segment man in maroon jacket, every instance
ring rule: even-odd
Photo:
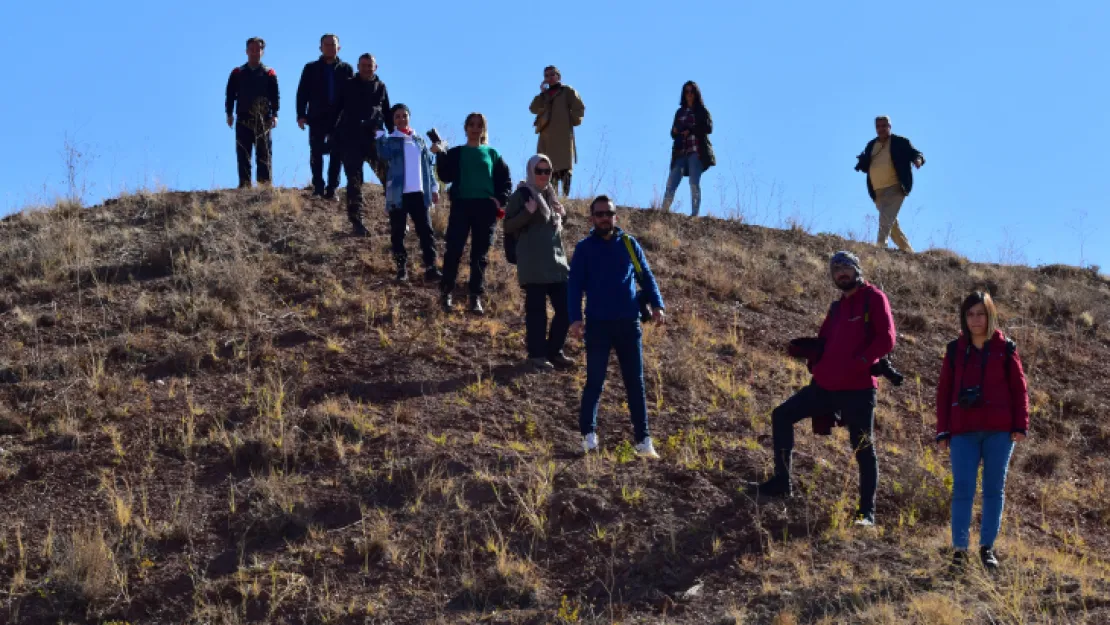
[[[869,526],[874,524],[875,500],[878,477],[878,463],[872,440],[877,383],[871,371],[871,367],[893,350],[896,334],[888,300],[883,291],[864,281],[859,259],[851,252],[839,251],[830,260],[830,273],[836,285],[844,294],[832,304],[818,334],[824,343],[823,354],[812,370],[812,382],[775,409],[772,414],[774,462],[775,474],[766,482],[751,485],[755,494],[769,496],[789,496],[792,490],[790,473],[795,423],[809,417],[839,411],[843,423],[849,428],[850,439],[860,470],[860,496],[856,524]]]

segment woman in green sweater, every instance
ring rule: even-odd
[[[525,292],[526,340],[529,360],[537,370],[549,370],[555,367],[566,368],[575,362],[564,355],[563,350],[569,327],[567,288],[569,268],[562,237],[562,221],[566,215],[564,207],[558,202],[554,186],[550,183],[552,176],[552,162],[546,155],[536,154],[527,163],[526,180],[509,199],[504,225],[505,234],[515,236],[518,280]],[[554,311],[549,333],[547,323],[547,302],[549,297]]]
[[[484,294],[484,274],[488,261],[488,253],[494,239],[497,220],[504,216],[504,207],[512,190],[511,173],[498,151],[488,145],[487,122],[482,113],[470,113],[464,123],[468,143],[443,152],[444,146],[437,144],[432,150],[441,154],[437,159],[437,173],[440,180],[450,185],[451,206],[446,234],[446,245],[441,286],[443,309],[449,313],[453,307],[452,296],[464,247],[469,236],[471,240],[469,292],[469,311],[479,315],[484,313],[481,298]]]

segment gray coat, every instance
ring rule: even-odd
[[[556,215],[550,211],[546,216],[541,208],[530,214],[524,205],[533,192],[526,187],[520,187],[509,197],[503,227],[506,233],[517,236],[517,258],[518,280],[520,285],[565,283],[569,278],[569,266],[562,238],[562,227],[556,224]]]

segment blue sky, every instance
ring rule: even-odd
[[[580,90],[588,111],[578,133],[580,156],[575,172],[576,194],[609,191],[623,204],[646,205],[662,194],[669,157],[669,127],[683,81],[698,80],[717,125],[713,138],[720,164],[703,177],[703,209],[773,226],[797,220],[817,231],[863,235],[875,231],[875,210],[866,195],[863,175],[853,171],[854,157],[874,134],[872,119],[879,112],[893,116],[894,132],[908,136],[928,159],[902,212],[903,228],[917,248],[950,247],[976,260],[1110,265],[1110,212],[1105,188],[1110,161],[1109,52],[1101,40],[1110,29],[1110,2],[874,2],[579,2],[532,5],[509,1],[380,3],[226,2],[157,3],[128,0],[88,3],[43,0],[0,6],[0,55],[9,60],[0,134],[0,214],[54,198],[64,190],[63,144],[68,135],[85,153],[84,182],[91,203],[135,188],[203,189],[235,185],[233,135],[223,122],[223,91],[230,68],[243,62],[245,38],[260,35],[268,42],[265,62],[277,70],[284,107],[275,136],[275,177],[280,184],[309,182],[307,135],[295,127],[294,93],[303,63],[316,58],[319,35],[332,30],[341,36],[341,56],[352,62],[364,50],[374,53],[394,101],[409,103],[417,129],[433,126],[457,141],[465,114],[478,109],[490,119],[492,144],[503,152],[518,178],[535,142],[527,107],[549,62],[560,66],[565,82]],[[676,196],[688,211],[686,181]]]

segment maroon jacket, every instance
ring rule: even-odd
[[[1007,349],[1007,339],[997,330],[985,346],[987,354],[986,379],[981,379],[983,351],[975,349],[963,334],[957,341],[954,364],[946,353],[943,363],[937,389],[936,411],[937,421],[937,438],[941,439],[964,433],[983,431],[1017,432],[1026,433],[1029,423],[1029,407],[1026,379],[1018,352]],[[960,389],[982,384],[982,400],[978,406],[968,409],[961,408],[957,402]]]
[[[834,391],[864,390],[877,387],[877,382],[870,372],[870,367],[891,352],[895,344],[896,333],[888,300],[884,293],[875,286],[866,283],[850,296],[842,296],[837,305],[831,306],[818,334],[825,342],[823,355],[813,369],[813,381],[822,389]]]

